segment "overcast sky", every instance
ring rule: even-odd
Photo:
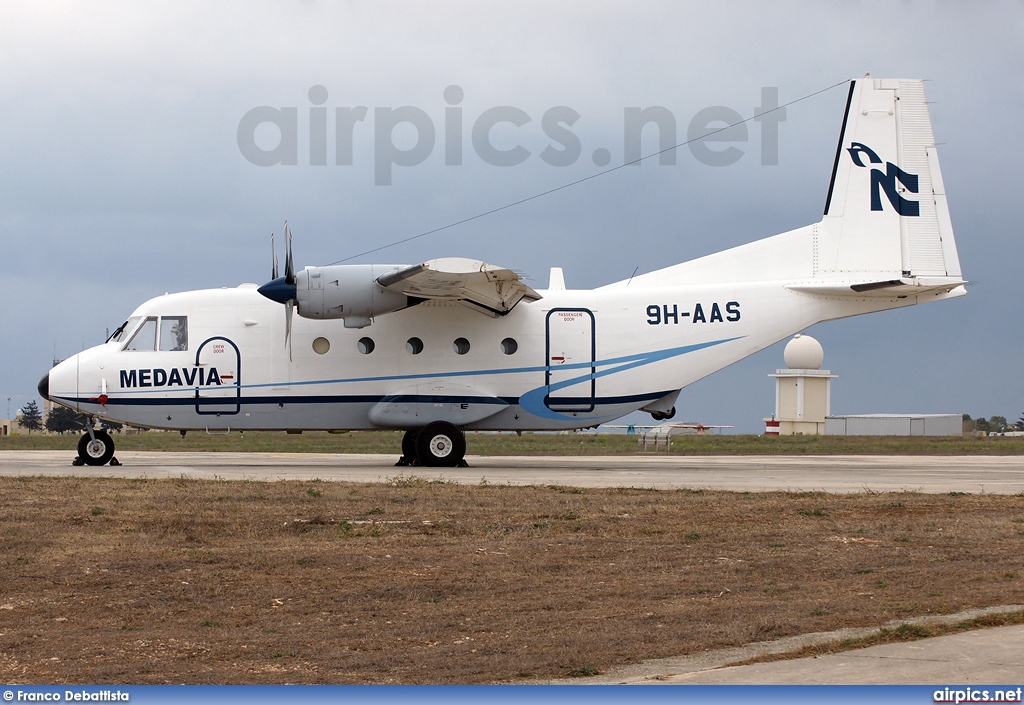
[[[808,330],[825,346],[825,366],[839,375],[832,392],[832,413],[908,412],[1019,416],[1024,412],[1021,222],[1024,6],[1020,3],[717,3],[705,6],[672,2],[324,3],[279,1],[274,3],[0,3],[0,285],[0,394],[17,408],[29,400],[51,361],[98,343],[142,301],[165,292],[269,280],[269,233],[291,221],[298,266],[334,262],[596,173],[595,150],[606,149],[613,166],[624,161],[624,109],[660,105],[673,115],[680,143],[700,110],[721,105],[749,119],[761,104],[763,88],[776,88],[782,104],[870,71],[874,77],[928,78],[926,87],[964,275],[973,283],[962,299],[822,324]],[[709,167],[684,147],[672,166],[654,159],[484,218],[353,261],[412,263],[439,256],[468,256],[516,269],[544,288],[549,267],[562,266],[570,288],[589,288],[808,224],[821,217],[846,95],[841,86],[790,106],[778,128],[778,165],[762,164],[762,126],[750,123],[735,164]],[[687,388],[679,399],[680,419],[729,424],[757,433],[774,407],[774,381],[766,375],[782,365],[782,343]],[[256,166],[239,147],[239,124],[258,106],[296,109],[296,165]],[[412,151],[418,132],[402,124],[380,139],[379,108],[417,107],[434,128],[434,139],[413,155],[421,163],[391,168],[391,185],[381,185],[379,161],[387,148]],[[517,166],[495,166],[472,145],[473,126],[498,105],[515,107],[531,121],[493,129],[495,149],[524,148],[528,156]],[[566,166],[551,165],[542,158],[545,148],[564,149],[542,126],[545,112],[560,105],[575,111],[580,156]],[[335,108],[368,107],[366,119],[353,126],[351,164],[336,164]],[[314,98],[326,108],[326,165],[311,164],[311,110]],[[267,124],[250,134],[261,151],[275,147],[278,132]],[[461,88],[461,118],[446,117],[446,87]],[[454,123],[462,125],[461,165],[452,162]],[[647,130],[644,153],[658,149],[655,130]]]

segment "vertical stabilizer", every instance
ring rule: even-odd
[[[704,285],[762,281],[785,281],[790,288],[827,295],[902,299],[912,294],[963,295],[964,288],[923,85],[920,80],[866,78],[851,80],[822,221],[812,225],[608,285],[612,287],[638,286]]]
[[[872,276],[883,280],[913,277],[959,277],[961,273],[923,85],[920,80],[866,78],[852,81],[822,222],[815,228],[815,276]]]

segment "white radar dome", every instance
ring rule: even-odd
[[[819,369],[823,362],[823,348],[817,340],[809,336],[803,335],[796,335],[786,346],[784,352],[784,359],[788,369]]]

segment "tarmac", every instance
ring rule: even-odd
[[[469,468],[394,467],[396,456],[266,453],[118,452],[121,467],[72,467],[73,450],[63,451],[0,451],[0,475],[202,479],[268,481],[276,480],[379,482],[410,476],[464,483],[593,487],[696,488],[748,491],[900,492],[1024,494],[1024,458],[1000,456],[679,456],[664,455],[585,457],[467,457]],[[870,647],[823,656],[744,665],[730,665],[769,653],[791,653],[808,644],[861,636],[878,630],[865,629],[805,635],[680,658],[662,659],[615,670],[594,678],[574,679],[573,683],[689,684],[832,684],[945,685],[997,684],[1016,687],[1024,683],[1024,629],[1024,625],[983,629],[911,642]],[[1024,606],[1010,605],[974,612],[904,622],[961,621],[983,613],[1023,610]]]
[[[868,636],[879,631],[875,628],[846,629],[833,632],[808,634],[683,657],[653,660],[613,670],[600,676],[573,681],[597,684],[756,685],[929,685],[958,686],[980,684],[1024,685],[1024,624],[973,630],[951,635],[849,650],[833,654],[742,665],[730,665],[769,655],[793,653],[806,646]],[[967,611],[951,615],[907,619],[882,625],[891,629],[903,624],[920,625],[956,624],[977,617],[1024,610],[1024,605],[1008,605]]]
[[[1020,687],[1024,682],[1024,625],[979,630],[907,643],[883,645],[813,658],[730,667],[667,677],[658,682],[682,684],[837,684],[893,684],[958,686],[972,684],[996,684]]]
[[[659,454],[632,456],[467,456],[467,468],[394,467],[397,455],[315,454],[288,453],[117,452],[121,467],[71,467],[74,450],[62,451],[0,451],[0,475],[35,475],[101,477],[222,479],[379,482],[400,476],[474,484],[548,485],[553,484],[582,487],[638,487],[660,489],[696,488],[747,491],[899,492],[1024,494],[1024,456],[683,456]]]

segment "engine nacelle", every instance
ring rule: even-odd
[[[384,289],[376,281],[379,276],[401,269],[402,265],[334,265],[321,267],[309,267],[296,273],[296,295],[299,316],[311,319],[344,319],[345,328],[360,328],[370,325],[373,317],[403,309],[416,302],[406,295]]]

